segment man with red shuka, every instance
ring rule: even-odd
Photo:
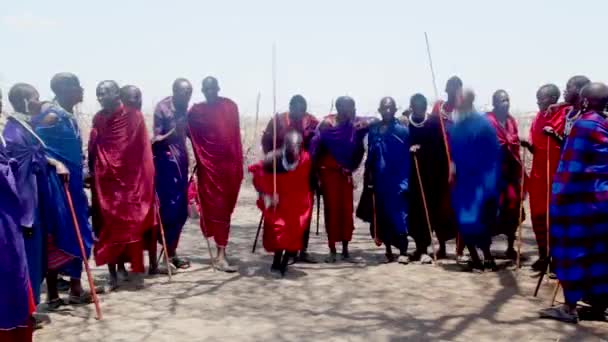
[[[303,143],[302,148],[309,152],[310,143],[317,127],[319,122],[315,117],[307,112],[307,103],[305,98],[301,95],[296,95],[291,98],[289,105],[289,111],[284,113],[275,115],[268,123],[262,137],[262,148],[265,155],[274,149],[274,126],[276,121],[276,148],[279,149],[283,147],[284,142],[284,138],[288,132],[292,130],[296,131],[302,135]],[[303,235],[303,245],[297,260],[301,262],[310,263],[317,263],[307,252],[309,242],[310,230],[310,225],[312,217],[312,210],[310,218],[309,216],[307,227]]]
[[[231,100],[218,95],[220,89],[217,79],[213,77],[206,77],[202,83],[202,90],[207,102],[196,103],[190,110],[188,114],[188,124],[190,137],[193,147],[197,165],[197,176],[198,196],[200,200],[200,223],[203,234],[207,237],[214,237],[217,248],[217,255],[212,262],[216,269],[226,272],[237,272],[236,267],[230,265],[226,257],[226,249],[229,237],[231,218],[238,196],[243,176],[243,155],[240,131],[238,106]]]
[[[311,180],[311,160],[309,155],[303,147],[303,137],[298,131],[289,131],[284,137],[284,144],[282,148],[271,152],[260,162],[249,167],[249,172],[253,174],[253,184],[260,195],[257,203],[264,216],[264,230],[263,241],[265,249],[270,252],[274,252],[274,257],[270,272],[280,272],[283,276],[286,272],[289,258],[303,248],[303,236],[308,228],[312,211]]]
[[[156,214],[154,184],[154,167],[151,147],[143,116],[139,109],[141,105],[141,94],[137,88],[132,86],[123,88],[122,93],[117,83],[113,81],[102,81],[97,88],[97,97],[103,109],[94,116],[89,143],[89,167],[92,179],[93,211],[93,224],[98,240],[95,245],[95,257],[97,265],[107,264],[111,275],[110,286],[113,290],[119,284],[115,265],[130,261],[133,272],[144,273],[143,253],[145,246],[144,235],[156,226]],[[155,250],[150,250],[150,273],[156,273],[156,259]],[[121,94],[125,104],[121,102]],[[126,273],[123,267],[121,273]]]

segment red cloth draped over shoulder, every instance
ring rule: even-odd
[[[565,118],[571,106],[567,104],[559,104],[549,108],[546,112],[539,112],[536,116],[530,128],[529,139],[534,149],[534,153],[528,188],[529,190],[531,214],[533,218],[536,216],[545,216],[547,209],[547,176],[549,177],[550,183],[557,169],[560,160],[561,152],[561,147],[554,139],[547,136],[543,131],[545,127],[551,127],[558,135],[563,136],[565,125]],[[549,159],[547,159],[547,141],[549,141]],[[547,175],[547,161],[549,161],[549,175]]]
[[[279,202],[277,208],[265,208],[262,198],[258,199],[257,204],[264,214],[264,225],[263,244],[265,249],[269,252],[280,250],[296,252],[303,248],[302,237],[308,225],[312,211],[312,199],[309,179],[311,168],[311,160],[309,154],[305,151],[301,154],[299,163],[294,170],[282,173],[278,173],[276,177],[277,191]],[[265,171],[262,162],[249,166],[249,171],[253,176],[253,183],[257,191],[263,194],[272,195],[274,190],[273,179],[273,174]]]
[[[130,262],[134,272],[143,272],[143,234],[156,226],[156,213],[154,183],[155,172],[151,147],[142,112],[122,106],[112,113],[100,112],[94,117],[89,146],[89,161],[93,175],[93,220],[98,239],[95,245],[95,257],[97,265],[126,261]]]
[[[189,130],[197,163],[198,194],[201,201],[201,228],[206,237],[214,237],[218,247],[225,247],[228,242],[231,215],[235,207],[243,176],[243,153],[240,132],[239,115],[237,105],[228,98],[219,98],[216,103],[197,103],[189,110],[188,119]]]

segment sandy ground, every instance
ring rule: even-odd
[[[232,260],[239,264],[239,272],[232,275],[210,270],[207,248],[196,222],[192,221],[186,226],[179,251],[193,261],[193,267],[174,276],[171,282],[164,276],[148,277],[123,284],[119,291],[101,296],[104,319],[97,322],[93,306],[65,307],[59,312],[51,314],[53,323],[36,332],[35,341],[321,341],[557,341],[595,341],[608,340],[608,323],[584,322],[577,326],[537,319],[537,311],[549,304],[553,283],[544,283],[539,298],[532,298],[536,280],[527,266],[518,272],[508,268],[496,273],[472,274],[459,272],[454,262],[445,262],[438,266],[383,264],[383,249],[375,247],[364,224],[358,221],[351,250],[360,263],[294,265],[285,279],[274,278],[268,270],[271,259],[258,244],[257,254],[250,254],[259,215],[254,205],[255,194],[250,184],[245,182],[234,218],[230,249]],[[323,231],[319,236],[311,236],[311,251],[320,261],[327,252]],[[532,259],[534,253],[532,232],[529,226],[525,226],[524,253]],[[106,273],[104,268],[94,268],[94,274],[101,282]],[[497,239],[493,247],[498,252],[504,251],[504,239]]]

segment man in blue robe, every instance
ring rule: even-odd
[[[368,153],[366,163],[366,183],[371,186],[374,198],[375,220],[371,219],[371,234],[377,243],[384,243],[386,250],[386,257],[388,262],[393,262],[395,258],[392,253],[392,245],[399,249],[398,262],[404,264],[410,263],[407,255],[408,239],[407,217],[408,213],[408,182],[410,170],[409,137],[408,128],[400,123],[395,117],[397,110],[394,98],[386,97],[381,100],[379,110],[382,120],[371,125],[368,134]]]
[[[495,221],[498,203],[498,197],[497,182],[499,174],[499,147],[495,131],[487,119],[476,111],[473,105],[475,95],[471,90],[467,90],[459,102],[456,121],[449,131],[450,151],[451,163],[450,168],[452,188],[452,206],[455,213],[459,231],[469,251],[471,258],[467,269],[471,271],[496,270],[496,264],[490,252],[491,239],[492,235],[491,224]],[[477,248],[482,250],[484,257],[483,264],[478,254]]]

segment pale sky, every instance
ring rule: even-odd
[[[200,82],[207,75],[218,76],[223,96],[235,99],[244,115],[254,115],[257,92],[262,94],[262,116],[272,113],[272,79],[271,66],[272,44],[276,42],[278,65],[278,110],[286,110],[290,96],[299,93],[307,97],[310,111],[320,117],[328,113],[332,99],[343,94],[355,97],[359,114],[373,114],[382,96],[394,96],[401,107],[406,107],[409,97],[416,92],[423,92],[432,102],[434,95],[423,32],[429,33],[440,95],[447,78],[455,74],[476,90],[479,108],[490,102],[490,96],[496,89],[503,88],[510,92],[513,112],[535,110],[535,90],[544,83],[554,82],[562,89],[569,76],[582,73],[596,81],[608,81],[606,30],[605,22],[608,11],[608,1],[596,0],[514,0],[502,2],[487,0],[438,1],[376,0],[237,1],[177,0],[106,0],[102,1],[64,0],[4,0],[0,11],[0,87],[5,95],[12,84],[22,81],[36,85],[44,98],[50,97],[49,80],[54,73],[64,71],[76,72],[85,88],[84,111],[96,111],[99,107],[95,98],[95,85],[103,79],[115,79],[121,84],[135,84],[143,90],[145,111],[149,113],[157,101],[170,94],[171,83],[177,77],[188,77],[195,87],[194,102],[201,101]]]

